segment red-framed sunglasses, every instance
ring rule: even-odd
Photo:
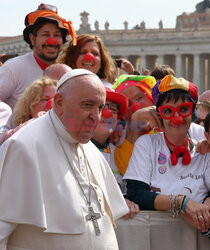
[[[178,112],[180,116],[185,117],[190,116],[192,113],[193,107],[193,103],[191,102],[186,102],[181,104],[175,108],[175,107],[168,105],[158,107],[158,111],[159,111],[161,117],[166,120],[170,119],[174,116],[175,112]]]

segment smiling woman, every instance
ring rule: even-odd
[[[5,134],[2,140],[2,144],[5,141],[15,133],[21,128],[32,121],[36,118],[41,116],[43,115],[52,108],[52,100],[55,94],[56,89],[57,81],[46,77],[43,77],[43,78],[35,81],[27,88],[19,99],[15,106],[13,113],[13,120],[11,126],[13,129],[8,130]]]
[[[34,81],[25,91],[16,104],[13,114],[13,121],[15,125],[16,126],[17,126],[29,120],[29,119],[37,117],[39,112],[42,111],[47,112],[51,107],[51,102],[53,97],[54,97],[56,89],[57,81],[49,78],[44,77],[44,78]]]
[[[116,76],[116,66],[107,49],[104,45],[100,37],[95,35],[88,34],[84,34],[77,37],[77,44],[75,47],[71,41],[69,46],[63,50],[57,61],[60,63],[68,64],[67,65],[74,69],[77,68],[83,68],[88,70],[98,75],[100,79],[102,79],[105,86],[112,87],[111,83],[114,83]]]
[[[189,137],[188,132],[191,123],[194,118],[195,104],[198,98],[197,87],[193,84],[182,78],[178,79],[171,75],[167,75],[153,87],[152,92],[153,99],[156,103],[156,108],[162,119],[164,131],[153,135],[143,135],[136,141],[131,159],[127,170],[124,176],[127,182],[127,190],[128,198],[139,205],[140,209],[153,210],[170,210],[173,217],[176,217],[179,213],[191,224],[203,232],[207,231],[210,226],[210,207],[206,204],[202,204],[208,195],[210,188],[210,160],[209,156],[203,156],[196,152],[195,147],[195,141]]]

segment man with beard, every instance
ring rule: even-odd
[[[29,44],[32,51],[26,54],[7,61],[0,69],[0,99],[8,104],[13,109],[16,102],[27,86],[35,80],[42,77],[44,70],[50,65],[54,63],[60,51],[62,46],[66,41],[67,35],[71,35],[74,43],[76,46],[76,34],[71,22],[60,17],[57,13],[57,8],[51,5],[41,4],[37,10],[28,14],[25,19],[25,28],[23,32],[24,40]]]

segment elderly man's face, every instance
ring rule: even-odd
[[[106,95],[105,89],[100,80],[96,76],[90,75],[86,75],[82,76],[79,76],[69,80],[69,83],[64,83],[69,85],[68,91],[64,94],[60,110],[59,116],[66,129],[74,139],[81,143],[87,143],[91,139],[96,128],[100,120],[102,110],[104,106]],[[71,85],[71,81],[75,81],[73,87],[69,86]]]

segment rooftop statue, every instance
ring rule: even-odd
[[[97,31],[99,31],[99,23],[97,19],[94,24],[96,32]]]
[[[89,13],[85,11],[81,13],[80,14],[81,18],[80,31],[81,32],[86,33],[84,32],[89,32],[91,31],[90,26],[90,24],[88,22],[88,17]]]
[[[109,27],[109,23],[110,22],[106,21],[104,27],[105,25],[105,30],[108,31]]]
[[[163,23],[161,19],[159,22],[159,30],[162,30],[163,28]]]

